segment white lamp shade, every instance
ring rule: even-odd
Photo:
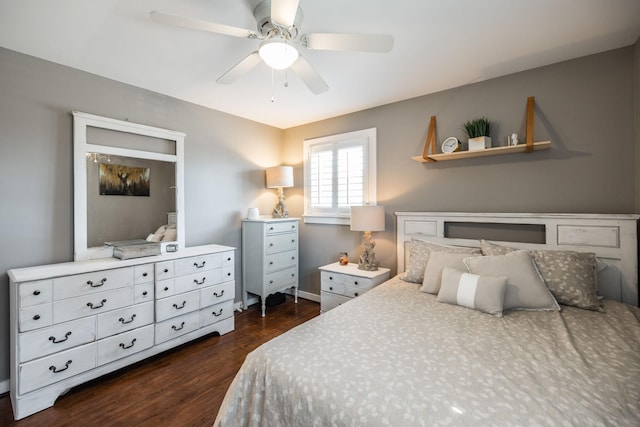
[[[267,188],[280,188],[293,187],[294,183],[293,178],[293,166],[279,166],[277,167],[266,168],[266,184]]]
[[[351,231],[385,231],[385,215],[384,206],[351,206],[351,218],[350,227]]]
[[[299,54],[296,48],[288,43],[284,38],[278,37],[273,37],[275,38],[265,40],[261,45],[259,49],[259,55],[268,66],[277,70],[282,70],[291,66],[298,58]]]

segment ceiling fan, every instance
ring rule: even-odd
[[[315,33],[301,34],[301,25],[303,14],[298,0],[263,0],[255,8],[253,13],[257,23],[257,32],[250,30],[203,20],[155,11],[151,11],[151,18],[156,22],[242,38],[262,40],[258,49],[247,56],[219,77],[216,82],[226,84],[232,83],[256,66],[262,60],[273,69],[280,70],[291,68],[314,94],[324,93],[329,87],[312,66],[300,53],[300,49],[373,52],[388,52],[392,49],[394,41],[393,36],[380,34]]]

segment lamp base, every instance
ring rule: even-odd
[[[278,193],[279,201],[274,208],[272,212],[272,218],[288,218],[289,215],[286,207],[284,195],[284,191],[282,187],[278,187]]]
[[[363,270],[370,271],[374,271],[378,270],[379,263],[376,259],[374,250],[375,242],[371,238],[371,231],[364,231],[364,252],[360,256],[358,262],[358,269]]]

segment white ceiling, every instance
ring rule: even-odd
[[[302,50],[303,54],[329,85],[330,91],[314,96],[293,73],[289,73],[289,88],[283,87],[284,72],[276,72],[273,88],[270,68],[262,63],[231,85],[217,84],[215,79],[257,47],[260,41],[237,38],[164,25],[151,21],[149,14],[152,9],[256,30],[252,11],[258,0],[0,0],[0,46],[280,128],[286,128],[582,56],[633,44],[640,35],[640,0],[300,0],[303,13],[302,32],[386,33],[395,36],[395,45],[391,52],[386,54]]]

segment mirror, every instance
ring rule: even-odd
[[[184,249],[184,199],[182,194],[183,182],[183,133],[73,111],[74,126],[74,259],[79,260],[112,257],[112,248],[104,246],[106,242],[149,238],[161,242],[162,250],[166,250],[167,244],[177,244],[178,250]]]

